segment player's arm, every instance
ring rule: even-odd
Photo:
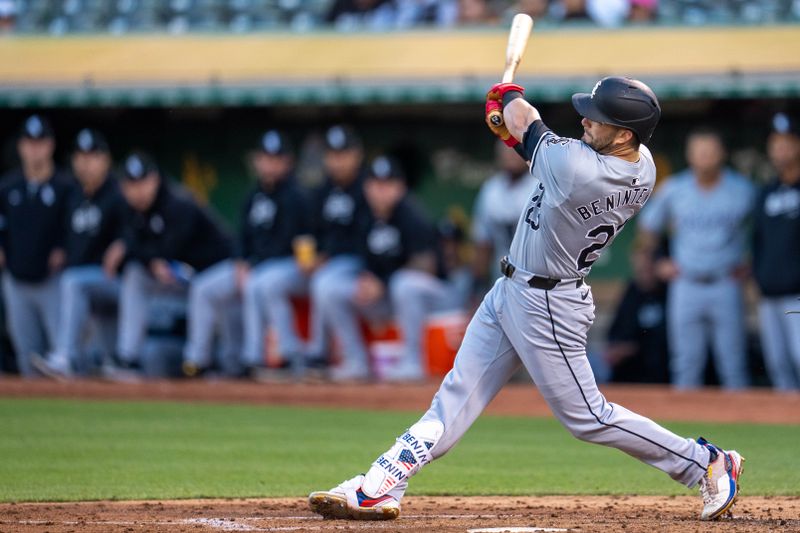
[[[525,134],[534,122],[542,119],[537,109],[522,98],[520,93],[511,92],[506,94],[503,101],[508,101],[503,108],[503,115],[506,126],[511,134],[518,142],[523,143]]]
[[[524,89],[519,85],[507,83],[501,83],[493,86],[487,94],[486,109],[486,122],[491,131],[497,136],[508,146],[514,149],[524,160],[531,162],[540,138],[550,131],[544,123],[538,110],[523,98]],[[498,113],[502,113],[503,120],[499,121]]]

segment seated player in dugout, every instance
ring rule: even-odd
[[[136,370],[141,368],[141,358],[147,331],[149,302],[156,294],[168,294],[180,297],[188,293],[190,301],[193,297],[193,291],[202,286],[205,277],[214,275],[214,267],[232,256],[232,241],[212,214],[197,204],[187,191],[169,183],[151,157],[143,152],[133,152],[124,161],[121,179],[121,189],[128,206],[126,210],[123,238],[115,241],[104,260],[104,269],[109,276],[116,276],[122,267],[119,309],[117,348],[113,358],[115,369]],[[192,323],[198,324],[190,309],[188,318],[189,336],[192,337]],[[235,342],[239,337],[234,336],[223,341]],[[236,354],[236,349],[226,350]]]
[[[210,341],[208,328],[230,311],[230,305],[241,308],[244,340],[241,364],[246,375],[254,375],[265,364],[264,341],[266,326],[274,326],[278,334],[279,352],[295,369],[302,368],[302,351],[295,328],[293,309],[284,294],[303,294],[306,289],[305,279],[293,255],[293,244],[298,237],[309,232],[307,199],[295,181],[293,149],[289,140],[282,132],[272,129],[262,133],[255,149],[249,155],[249,162],[258,180],[247,196],[241,210],[239,237],[234,260],[225,263],[199,292],[196,304],[203,309],[197,313],[203,315],[205,327],[197,332],[203,339],[202,344],[187,344],[184,369],[186,375],[196,375],[210,365]]]
[[[486,116],[490,129],[531,163],[530,170],[538,182],[520,216],[508,256],[502,260],[501,276],[490,290],[469,325],[453,366],[436,394],[428,411],[373,462],[366,474],[356,476],[327,491],[314,492],[308,497],[311,510],[325,517],[375,520],[396,518],[410,478],[421,468],[450,450],[520,366],[524,366],[557,419],[578,439],[613,447],[660,470],[687,487],[699,486],[703,500],[700,518],[713,520],[729,511],[738,493],[743,459],[737,452],[723,450],[706,441],[680,437],[650,420],[606,400],[598,389],[586,353],[587,333],[595,317],[591,289],[584,280],[599,255],[625,223],[638,212],[655,184],[655,164],[646,146],[660,117],[660,107],[653,91],[640,81],[618,77],[601,79],[590,93],[573,94],[572,103],[582,118],[583,134],[581,140],[559,137],[544,124],[538,110],[523,99],[523,87],[501,82],[487,93]],[[497,124],[490,120],[495,111],[501,112],[504,122]]]
[[[46,359],[35,353],[32,357],[33,365],[44,374],[53,377],[71,377],[74,373],[87,374],[94,370],[94,354],[90,353],[90,346],[104,351],[113,351],[113,345],[108,350],[105,344],[114,337],[115,319],[113,310],[119,297],[118,281],[107,276],[102,267],[103,258],[112,243],[121,237],[125,204],[117,181],[111,174],[112,160],[108,141],[101,132],[86,127],[77,133],[72,158],[72,170],[79,186],[74,188],[67,199],[65,248],[66,252],[66,267],[60,279],[59,326],[55,346]],[[98,316],[91,311],[99,306],[111,311],[105,316]]]
[[[370,378],[370,358],[358,321],[359,316],[374,320],[388,320],[393,315],[399,326],[403,343],[402,355],[398,364],[384,377],[394,381],[416,381],[424,378],[422,340],[426,318],[431,311],[459,308],[459,294],[436,274],[441,271],[436,251],[436,230],[425,214],[408,193],[404,172],[394,159],[381,156],[371,162],[364,185],[369,214],[361,231],[365,268],[328,290],[325,299],[318,303],[318,309],[326,323],[330,324],[341,343],[344,359],[341,366],[332,369],[331,376],[334,380]]]
[[[363,269],[360,232],[369,211],[363,193],[364,170],[363,163],[364,154],[362,139],[350,126],[336,124],[327,130],[324,137],[325,149],[323,164],[325,175],[324,182],[312,192],[310,217],[312,221],[312,230],[316,245],[316,254],[313,260],[304,262],[301,267],[305,274],[310,277],[311,317],[311,337],[307,350],[310,364],[314,366],[326,365],[330,360],[330,354],[332,326],[326,322],[317,309],[319,303],[326,301],[328,291],[333,291]],[[364,368],[353,368],[353,378],[364,377]],[[348,377],[339,373],[340,378]]]

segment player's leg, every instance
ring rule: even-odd
[[[26,285],[16,280],[7,271],[2,274],[3,293],[6,315],[6,322],[9,335],[15,351],[18,370],[22,377],[32,377],[36,376],[35,370],[31,364],[30,353],[43,353],[46,347],[35,305],[26,289]]]
[[[139,363],[148,325],[148,303],[156,283],[144,266],[135,262],[125,266],[121,279],[118,321],[118,330],[116,354],[119,359],[118,363],[125,365],[135,365]]]
[[[49,355],[48,366],[56,372],[69,376],[83,358],[84,354],[85,340],[91,316],[91,296],[93,288],[103,284],[111,283],[99,265],[86,265],[68,268],[61,275],[59,283],[59,326],[54,349]]]
[[[495,300],[493,289],[486,297],[470,323],[452,369],[444,379],[427,412],[397,439],[391,448],[379,456],[365,475],[358,476],[329,491],[313,493],[309,499],[312,510],[330,518],[384,519],[397,517],[399,513],[399,502],[406,490],[409,478],[418,472],[421,467],[444,454],[452,448],[520,365],[519,359],[499,325],[498,318],[498,304]]]
[[[293,365],[295,373],[299,374],[303,372],[305,350],[296,328],[295,314],[291,301],[292,297],[307,292],[308,282],[307,277],[302,273],[293,257],[288,257],[268,261],[268,265],[259,273],[262,303],[268,322],[277,336],[278,351],[282,357]]]
[[[650,420],[606,400],[597,387],[585,350],[587,332],[594,318],[594,306],[591,298],[582,299],[580,289],[560,287],[551,291],[524,289],[517,283],[506,291],[507,311],[501,315],[501,325],[557,419],[578,439],[616,448],[664,472],[677,481],[689,487],[700,484],[707,498],[702,518],[714,518],[729,509],[736,497],[742,460],[737,452],[723,452],[702,440],[696,441],[678,436]],[[733,482],[720,490],[717,483],[720,479]],[[715,477],[711,479],[710,461],[715,463]]]
[[[786,336],[788,348],[787,350],[794,366],[795,375],[800,379],[800,316],[797,312],[800,308],[800,294],[789,296],[785,296],[781,297],[782,304],[781,308],[780,319]]]
[[[219,366],[225,376],[242,376],[243,370],[241,362],[243,335],[243,323],[241,298],[235,297],[224,302],[221,308],[219,324],[220,335]]]
[[[670,365],[673,386],[680,389],[690,389],[702,386],[708,350],[707,331],[704,314],[705,310],[705,297],[703,286],[681,279],[676,279],[669,286],[667,306],[668,319],[667,323],[671,356]]]
[[[194,376],[211,366],[214,335],[223,313],[230,302],[236,299],[237,294],[235,266],[232,260],[224,260],[197,274],[190,280],[188,299],[187,322],[187,341],[184,347],[183,360],[184,373],[190,376]]]
[[[317,308],[317,303],[323,301],[324,293],[328,287],[337,283],[340,278],[348,279],[363,269],[363,261],[355,255],[339,255],[329,259],[312,274],[309,285],[310,305],[310,339],[307,349],[309,356],[314,359],[324,359],[328,354],[330,339],[329,325]]]
[[[329,327],[334,334],[340,345],[343,358],[341,365],[331,369],[331,378],[335,381],[366,379],[370,376],[370,368],[367,347],[359,322],[360,310],[355,301],[358,274],[353,272],[348,275],[343,273],[332,279],[327,283],[316,288],[313,306],[325,325]]]
[[[446,305],[449,297],[446,284],[441,280],[425,272],[407,269],[402,269],[393,274],[389,283],[389,290],[393,310],[402,334],[403,344],[403,355],[399,366],[391,375],[391,379],[404,380],[414,380],[424,378],[424,373],[422,363],[422,346],[423,336],[426,320],[431,311],[440,305]]]
[[[709,307],[708,312],[711,322],[714,360],[717,372],[723,386],[727,389],[740,389],[748,386],[750,381],[747,360],[745,311],[741,285],[735,279],[726,279],[714,284],[709,288],[713,295],[709,297],[715,303]]]
[[[252,267],[242,289],[243,342],[242,363],[245,367],[253,368],[264,366],[265,312],[263,303],[260,298],[260,290],[259,275],[263,268],[268,267],[268,262],[264,261]]]
[[[783,307],[781,298],[772,298],[762,297],[758,307],[760,328],[760,336],[764,360],[768,374],[774,389],[784,391],[791,391],[798,388],[798,382],[794,372],[789,346],[788,332],[785,328]]]

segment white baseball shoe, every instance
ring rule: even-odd
[[[700,491],[703,498],[704,506],[701,516],[701,520],[714,520],[730,511],[736,500],[739,490],[739,480],[743,470],[744,459],[737,451],[726,451],[716,447],[701,437],[697,441],[709,450],[711,455],[709,464],[706,472],[700,481]]]
[[[365,475],[359,475],[328,491],[322,491],[314,492],[309,495],[309,505],[311,510],[327,519],[378,520],[387,520],[396,519],[400,513],[400,501],[395,497],[388,493],[376,498],[371,498],[364,494],[361,488]]]

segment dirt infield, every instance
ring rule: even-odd
[[[698,521],[700,497],[602,496],[494,497],[410,497],[405,500],[401,519],[391,522],[324,521],[312,514],[303,499],[219,500],[139,502],[26,503],[0,504],[0,532],[136,532],[315,531],[366,530],[416,532],[553,531],[608,532],[800,532],[800,497],[747,497],[746,490],[732,517],[711,524]],[[219,381],[116,383],[97,381],[56,382],[43,380],[26,382],[11,378],[0,378],[0,397],[48,397],[137,400],[165,400],[359,408],[425,410],[438,384],[400,386],[263,383]],[[680,393],[665,387],[616,386],[603,388],[608,399],[659,420],[685,420],[763,423],[800,423],[800,395],[776,394],[762,389],[731,394],[714,390]],[[522,416],[550,416],[546,404],[531,385],[517,384],[506,387],[488,408],[487,413]]]
[[[745,498],[734,510],[734,516],[714,523],[704,523],[696,519],[698,499],[687,497],[664,498],[652,497],[549,497],[471,497],[410,497],[405,500],[402,515],[397,521],[382,522],[325,521],[307,511],[306,502],[299,499],[175,501],[167,502],[90,502],[67,504],[0,504],[0,532],[34,532],[130,532],[150,531],[177,532],[276,531],[393,531],[430,533],[434,532],[529,531],[544,530],[618,533],[737,532],[800,531],[800,499]]]
[[[360,409],[422,411],[428,408],[439,383],[412,385],[367,384],[351,385],[321,383],[309,384],[275,383],[258,383],[246,381],[145,381],[138,383],[116,383],[94,380],[63,382],[44,380],[27,381],[0,377],[0,397],[49,397],[134,400],[168,400],[351,408]],[[601,387],[607,399],[654,419],[669,421],[698,421],[791,424],[800,424],[800,394],[779,394],[761,388],[739,392],[722,392],[713,388],[684,393],[662,386],[615,386]],[[531,384],[512,384],[505,387],[487,409],[486,414],[522,416],[551,416],[548,406]]]

